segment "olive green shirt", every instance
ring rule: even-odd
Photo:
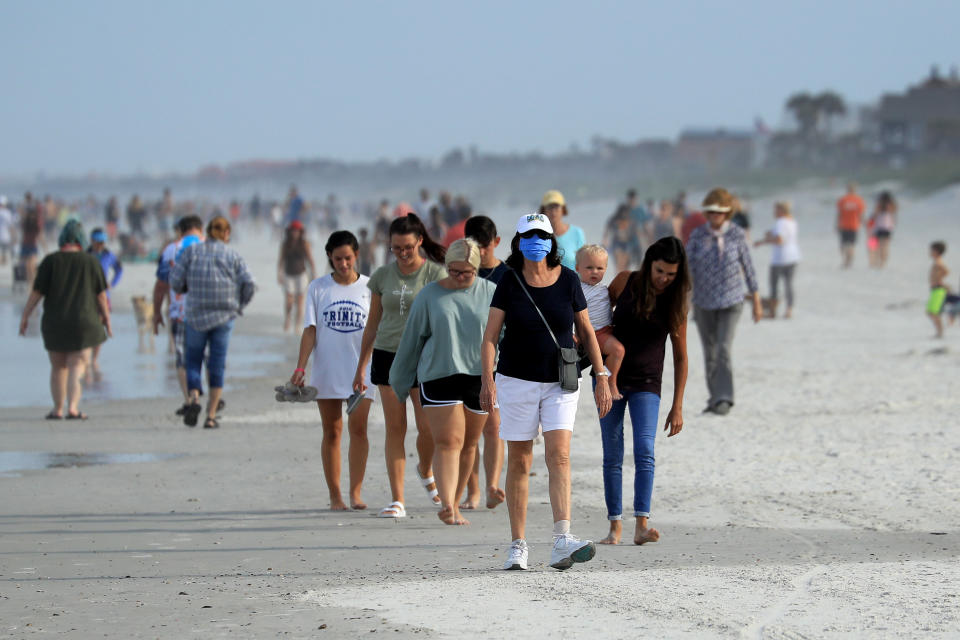
[[[61,352],[79,351],[100,344],[107,339],[97,304],[97,296],[108,288],[99,259],[85,252],[58,251],[44,257],[38,266],[33,289],[44,296],[41,329],[45,347],[48,351]]]
[[[414,300],[423,287],[446,276],[446,267],[426,259],[418,270],[408,275],[401,274],[395,261],[378,268],[370,278],[366,286],[373,292],[380,296],[383,312],[378,328],[374,344],[375,349],[391,352],[396,352]]]

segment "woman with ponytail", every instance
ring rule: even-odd
[[[685,251],[679,239],[671,236],[658,240],[647,249],[639,272],[623,271],[616,276],[609,286],[611,300],[615,306],[613,317],[613,335],[624,344],[625,354],[618,376],[618,385],[622,398],[613,401],[611,410],[600,419],[603,452],[603,479],[610,531],[601,544],[619,544],[622,532],[622,466],[624,454],[624,416],[628,407],[632,425],[635,466],[634,489],[635,545],[659,540],[659,532],[648,525],[654,477],[654,445],[657,429],[666,338],[670,337],[673,355],[674,373],[673,401],[663,427],[670,437],[680,432],[683,426],[682,403],[687,374],[686,338],[688,299],[691,287]]]
[[[393,501],[379,512],[378,517],[393,518],[405,517],[404,477],[406,456],[404,442],[407,428],[406,407],[389,385],[389,373],[413,302],[422,287],[447,276],[443,265],[445,249],[430,237],[422,221],[413,212],[392,221],[389,228],[389,248],[395,259],[376,270],[367,284],[371,294],[369,314],[362,338],[360,357],[353,383],[354,391],[367,390],[366,369],[370,363],[370,384],[378,385],[386,424],[385,457]],[[418,454],[417,473],[433,504],[439,507],[439,497],[432,471],[433,441],[420,404],[417,381],[410,390],[418,432],[416,445]]]

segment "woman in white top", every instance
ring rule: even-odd
[[[313,353],[310,384],[318,389],[317,399],[323,430],[321,457],[332,510],[348,510],[340,490],[340,441],[343,428],[342,403],[353,393],[352,380],[360,357],[362,337],[369,311],[371,294],[367,286],[368,277],[356,273],[358,241],[350,231],[336,231],[330,235],[325,248],[333,273],[311,281],[308,289],[303,331],[297,365],[290,380],[294,385],[305,385],[305,366]],[[350,507],[358,510],[367,508],[360,496],[368,453],[367,419],[374,392],[371,387],[354,410],[348,414]]]
[[[877,248],[872,266],[879,268],[884,267],[888,258],[891,237],[896,224],[896,219],[898,208],[897,203],[890,191],[883,191],[878,196],[874,212],[870,220],[873,224],[873,235],[877,241]]]
[[[794,304],[793,276],[801,256],[798,241],[798,229],[796,220],[792,217],[791,204],[785,201],[775,202],[774,209],[775,224],[772,230],[767,231],[763,240],[757,241],[754,245],[771,244],[773,249],[770,267],[770,277],[771,297],[775,305],[778,298],[778,283],[781,277],[784,281],[787,305],[784,318],[791,318]]]

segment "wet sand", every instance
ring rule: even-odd
[[[320,462],[320,427],[315,406],[274,403],[272,390],[290,367],[265,363],[268,376],[233,380],[219,432],[185,428],[174,415],[176,396],[85,404],[91,419],[84,423],[42,421],[47,406],[5,409],[0,423],[3,451],[33,451],[185,454],[155,462],[27,471],[0,479],[0,619],[11,638],[72,632],[76,637],[352,637],[387,632],[396,637],[750,637],[953,637],[960,626],[960,510],[957,490],[960,434],[956,428],[960,328],[948,326],[945,341],[931,341],[932,327],[923,314],[928,241],[948,233],[960,190],[902,203],[903,218],[918,226],[899,230],[888,270],[868,271],[861,245],[855,270],[842,272],[830,221],[834,193],[811,189],[792,193],[805,257],[797,276],[798,307],[795,319],[752,324],[744,316],[734,348],[738,402],[728,418],[700,415],[706,396],[697,328],[690,326],[690,369],[683,434],[658,441],[652,524],[663,534],[656,545],[601,547],[594,561],[560,573],[547,567],[551,525],[542,448],[538,446],[531,486],[529,529],[531,571],[499,571],[510,536],[504,507],[469,514],[470,527],[443,527],[408,464],[406,521],[372,518],[389,499],[383,464],[383,422],[379,404],[371,408],[370,453],[364,493],[369,512],[330,512]],[[574,534],[599,540],[606,532],[598,422],[587,394],[582,394],[573,444]],[[236,336],[277,336],[276,288],[268,277],[275,253],[243,244],[262,286],[255,308],[237,325]],[[754,203],[754,229],[766,227],[770,208],[766,201]],[[753,252],[765,294],[768,251]],[[288,338],[283,349],[292,357],[296,342]],[[414,452],[412,426],[407,441],[408,455]]]

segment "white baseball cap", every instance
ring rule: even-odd
[[[522,215],[517,223],[517,233],[522,234],[532,230],[541,230],[551,234],[555,233],[549,220],[544,214],[538,213]]]

